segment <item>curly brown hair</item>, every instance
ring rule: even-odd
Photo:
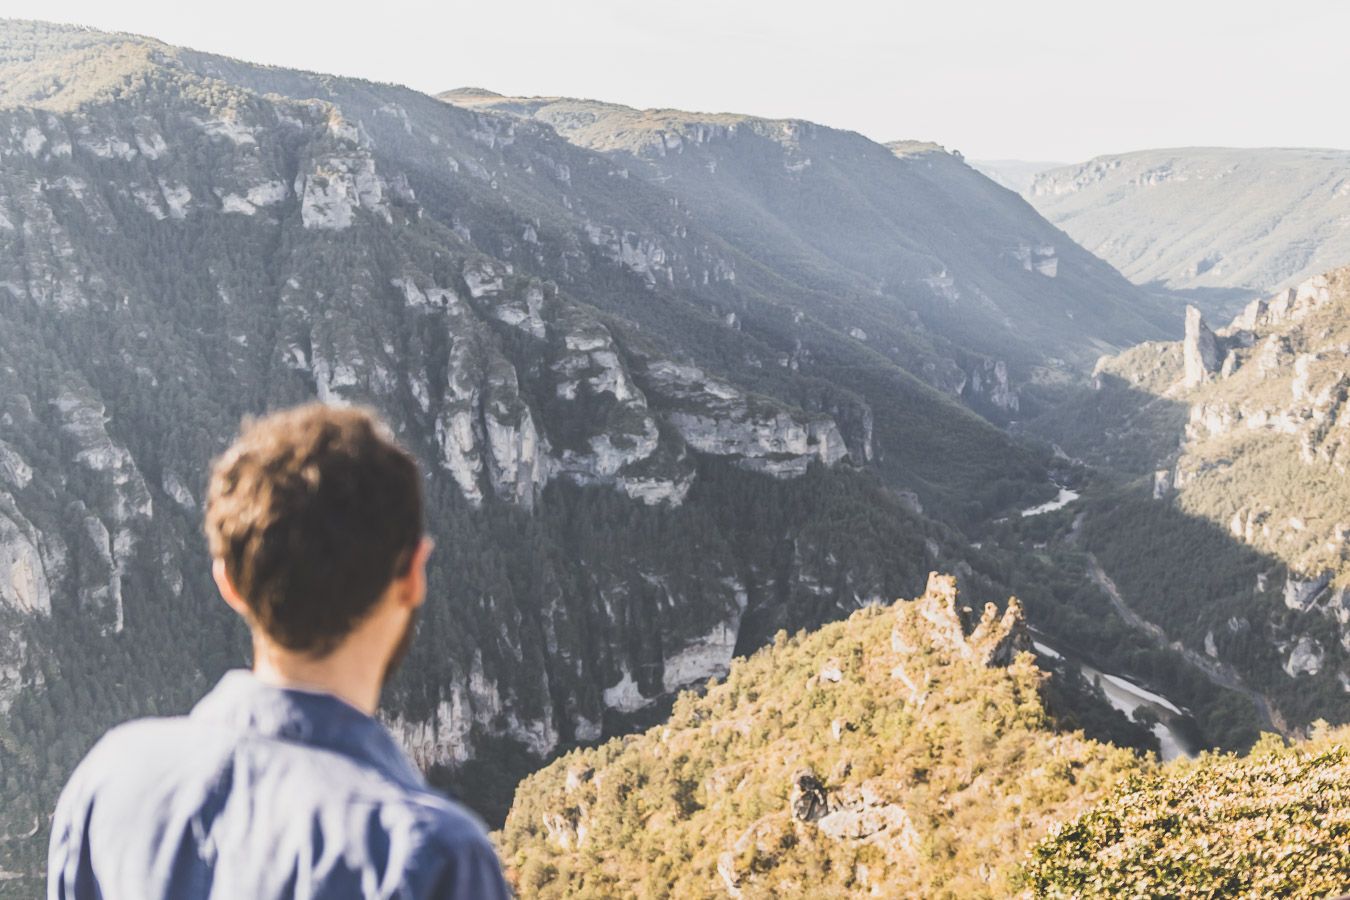
[[[332,651],[375,605],[394,578],[405,574],[422,534],[423,503],[418,465],[372,410],[312,403],[244,420],[238,438],[213,464],[206,505],[205,528],[212,557],[223,561],[227,575],[249,608],[251,625],[285,648],[321,657]]]

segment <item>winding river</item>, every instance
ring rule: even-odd
[[[1056,498],[1043,504],[1025,509],[1021,511],[1021,517],[1027,517],[1039,515],[1061,509],[1081,496],[1079,492],[1061,486]]]
[[[1063,662],[1067,666],[1074,666],[1088,682],[1100,688],[1111,706],[1133,720],[1135,711],[1141,708],[1149,710],[1158,719],[1150,728],[1159,741],[1161,758],[1164,762],[1184,756],[1193,758],[1198,750],[1172,726],[1173,720],[1186,714],[1165,697],[1120,676],[1102,672],[1087,664],[1069,657],[1037,639],[1033,645],[1038,654]]]
[[[1062,653],[1044,642],[1037,640],[1032,643],[1038,654],[1076,668],[1088,682],[1098,687],[1110,705],[1132,720],[1136,711],[1142,708],[1152,713],[1156,720],[1150,728],[1159,741],[1161,758],[1164,762],[1184,756],[1193,758],[1198,750],[1172,725],[1187,714],[1165,697],[1120,676],[1100,671],[1086,663]],[[1023,518],[1052,512],[1063,508],[1082,496],[1078,492],[1057,484],[1059,491],[1055,499],[1020,511]]]

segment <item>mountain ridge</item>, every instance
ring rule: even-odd
[[[728,677],[701,695],[683,694],[668,723],[638,735],[565,756],[523,782],[499,842],[517,888],[526,896],[618,895],[763,897],[776,895],[855,896],[878,895],[1009,896],[1021,857],[1055,820],[1080,808],[1141,765],[1128,753],[1051,730],[1039,697],[1040,680],[1016,599],[999,611],[991,602],[979,618],[960,606],[954,578],[932,573],[920,598],[865,610],[813,633],[779,634],[772,645],[736,663]],[[989,821],[993,805],[1004,809],[1007,817]]]
[[[1028,199],[1050,219],[1137,283],[1154,283],[1172,290],[1225,290],[1254,296],[1290,286],[1350,260],[1350,244],[1337,224],[1350,207],[1344,176],[1350,151],[1331,148],[1280,148],[1181,147],[1143,150],[1098,157],[1083,163],[1041,173],[1027,192]]]
[[[1325,897],[1350,879],[1343,849],[1348,730],[1316,725],[1309,739],[1290,743],[1267,733],[1246,758],[1211,753],[1165,764],[1087,740],[1050,716],[1041,695],[1050,680],[1035,664],[1019,603],[1011,598],[1001,611],[990,602],[978,618],[959,602],[954,578],[931,573],[923,596],[863,610],[811,633],[782,634],[701,693],[683,693],[666,724],[562,757],[522,782],[503,830],[493,834],[521,896],[671,896],[751,898],[781,896],[1075,897],[1101,894]]]
[[[865,273],[863,282],[848,274],[854,292],[883,293],[906,307],[915,324],[939,338],[1003,356],[1013,380],[1033,383],[1064,364],[1036,348],[1022,330],[1049,325],[1074,330],[1074,316],[1100,316],[1102,310],[1128,307],[1155,323],[1131,334],[1166,328],[1172,313],[1069,245],[1061,246],[1067,262],[1061,273],[1055,246],[1064,236],[1053,229],[1028,225],[1026,203],[995,187],[955,157],[933,145],[917,144],[932,155],[898,154],[859,135],[800,120],[662,110],[637,110],[619,105],[565,98],[455,97],[442,97],[474,109],[489,109],[550,124],[574,144],[601,151],[676,195],[681,203],[736,234],[738,243],[762,258],[769,235],[780,246],[792,246],[827,267]],[[925,210],[980,205],[990,234],[958,246],[945,236],[954,226],[940,221],[927,231],[899,233],[897,222],[915,220],[915,210],[888,198],[922,197]],[[934,256],[974,264],[969,246],[978,246],[983,265],[993,261],[1033,275],[1030,281],[1014,274],[965,286],[960,272],[933,261]],[[1056,278],[1089,278],[1098,312],[1087,306],[1066,304]],[[913,336],[887,334],[879,340],[865,321],[851,326],[884,351],[888,341],[913,344]],[[1089,343],[1064,353],[1086,368],[1106,346]],[[835,210],[844,197],[866,211],[867,219],[854,221]],[[963,382],[956,373],[939,369],[926,375],[937,386]],[[975,324],[992,320],[1003,342],[994,345]],[[1097,318],[1093,325],[1104,330],[1141,327]],[[1037,301],[1032,305],[1014,292],[1035,290]],[[837,223],[844,237],[821,241]],[[793,277],[820,277],[794,267]],[[968,374],[961,391],[975,380]],[[893,242],[878,236],[896,233]]]

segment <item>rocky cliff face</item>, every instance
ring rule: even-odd
[[[696,455],[782,478],[803,477],[812,462],[832,468],[851,454],[834,418],[748,391],[650,348],[632,351],[621,340],[625,328],[550,283],[478,252],[452,233],[416,227],[426,213],[402,174],[378,163],[371,135],[329,103],[269,101],[240,93],[235,108],[201,106],[166,88],[139,96],[140,117],[111,104],[65,113],[9,112],[5,222],[16,236],[3,260],[9,303],[35,312],[49,335],[81,330],[104,320],[133,333],[120,347],[81,336],[102,358],[85,379],[78,364],[44,382],[18,339],[7,347],[13,384],[1,458],[6,486],[0,513],[0,600],[19,613],[51,615],[55,594],[114,633],[124,628],[125,577],[154,518],[154,498],[143,470],[162,470],[162,499],[197,514],[192,488],[207,459],[169,466],[160,454],[109,433],[114,418],[124,433],[144,414],[137,404],[101,400],[131,389],[152,396],[171,384],[220,378],[234,384],[226,408],[310,392],[331,403],[373,401],[392,414],[404,439],[419,449],[471,510],[493,502],[530,511],[553,482],[605,488],[647,506],[680,507],[697,480]],[[289,233],[293,249],[237,268],[224,252],[200,251],[181,275],[201,279],[222,344],[158,358],[137,353],[150,317],[191,312],[144,282],[120,280],[95,246],[119,229],[123,239],[115,252],[139,256],[150,241],[196,241],[217,231],[245,244]],[[434,714],[405,728],[412,744],[434,733],[436,746],[418,749],[424,760],[462,762],[472,730],[501,731],[543,756],[559,742],[558,712],[546,704],[528,721],[491,666],[477,657],[436,703]],[[694,612],[691,633],[667,632],[669,667],[646,690],[658,694],[725,670],[746,596],[728,570],[707,589],[708,616]],[[348,249],[357,265],[347,286],[318,264],[347,233],[363,236]],[[567,729],[598,736],[601,677]],[[57,456],[35,473],[18,438],[51,440]],[[549,678],[542,674],[513,690],[550,698]],[[372,246],[383,229],[401,229],[407,248]],[[194,154],[218,157],[222,163],[209,171],[186,167]],[[56,519],[36,526],[24,512],[35,508]],[[870,452],[869,436],[860,434],[858,463]],[[273,374],[265,380],[248,377],[256,365]],[[161,564],[183,569],[172,549]],[[194,79],[169,69],[167,79]],[[683,591],[667,599],[683,606]]]
[[[1172,630],[1194,634],[1194,647],[1246,671],[1252,683],[1284,696],[1283,704],[1301,710],[1299,717],[1341,720],[1350,708],[1350,634],[1345,587],[1350,571],[1350,481],[1346,477],[1350,440],[1350,335],[1345,324],[1350,304],[1350,272],[1338,268],[1251,303],[1229,325],[1212,331],[1197,309],[1189,310],[1184,342],[1145,345],[1100,362],[1093,406],[1115,411],[1114,432],[1081,453],[1093,455],[1129,446],[1138,458],[1136,475],[1153,500],[1176,510],[1175,527],[1218,552],[1225,543],[1240,549],[1223,557],[1251,572],[1237,584],[1232,573],[1212,572],[1213,582],[1225,585],[1203,603],[1193,597],[1184,616],[1177,610],[1166,614]],[[1158,558],[1134,564],[1140,580],[1155,584],[1181,577]],[[1167,514],[1156,512],[1136,527],[1155,530]],[[1116,523],[1116,540],[1148,543]],[[1195,631],[1183,622],[1205,622]]]
[[[1279,433],[1295,438],[1304,463],[1325,462],[1338,472],[1345,472],[1344,431],[1346,423],[1342,414],[1350,379],[1345,373],[1347,348],[1339,321],[1345,294],[1346,270],[1338,270],[1309,280],[1267,299],[1253,301],[1218,338],[1208,334],[1210,351],[1204,358],[1204,371],[1228,383],[1201,395],[1191,404],[1188,434],[1194,438],[1225,435],[1240,429]],[[1185,349],[1189,358],[1193,346],[1188,338]],[[1188,364],[1186,386],[1191,388],[1190,369]]]
[[[1304,633],[1299,618],[1314,613],[1336,623],[1342,651],[1350,651],[1343,583],[1350,572],[1350,515],[1350,494],[1343,489],[1350,456],[1350,414],[1345,413],[1350,390],[1350,338],[1344,327],[1348,272],[1337,269],[1250,305],[1221,335],[1228,352],[1215,387],[1192,400],[1187,428],[1188,442],[1176,467],[1185,491],[1196,493],[1206,512],[1219,515],[1233,537],[1286,561],[1290,570],[1283,589],[1284,605],[1300,614],[1287,642],[1285,670],[1289,675],[1318,674],[1331,662],[1320,639]],[[1235,444],[1248,449],[1223,472],[1216,470],[1215,459]],[[1288,478],[1259,468],[1269,466],[1278,451],[1293,466]],[[1235,479],[1246,486],[1240,493],[1222,490]],[[1337,668],[1341,683],[1350,683],[1350,672]]]
[[[443,93],[449,103],[522,122],[546,122],[575,145],[602,153],[627,175],[660,186],[692,220],[718,229],[741,288],[772,293],[922,378],[1000,419],[1017,412],[1019,394],[1029,386],[1033,395],[1046,373],[1088,366],[1107,345],[1123,346],[1173,332],[1176,314],[1138,292],[1035,215],[1027,205],[936,145],[905,141],[882,147],[857,135],[801,121],[632,108],[567,98],[512,98],[474,89]],[[769,262],[773,274],[814,288],[799,294],[744,258]],[[604,241],[643,260],[651,258],[639,242]]]
[[[103,728],[130,716],[183,710],[247,650],[241,628],[214,597],[199,532],[205,469],[247,413],[311,398],[376,405],[424,466],[437,553],[421,635],[389,698],[389,721],[420,763],[472,792],[567,746],[631,728],[679,689],[726,673],[731,661],[783,628],[798,630],[920,586],[928,553],[969,554],[958,528],[1045,479],[1043,460],[870,345],[909,326],[858,324],[862,338],[822,319],[828,286],[808,286],[720,234],[717,223],[611,157],[568,141],[537,120],[457,107],[403,89],[246,65],[137,39],[24,23],[0,25],[0,68],[25,75],[0,84],[0,531],[0,704],[13,710],[14,738],[0,746],[2,833],[43,818],[64,774]],[[979,355],[965,361],[993,408],[1012,409],[1013,371]],[[18,864],[40,867],[40,852],[20,847]],[[954,362],[941,377],[968,378]]]

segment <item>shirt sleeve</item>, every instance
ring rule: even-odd
[[[446,855],[437,885],[431,896],[431,900],[509,900],[513,896],[506,884],[495,850],[486,837],[477,836],[472,839],[457,842],[446,849]]]
[[[100,896],[92,865],[88,836],[92,805],[87,795],[78,769],[60,795],[51,825],[47,867],[48,875],[47,892],[48,900],[92,900]]]

